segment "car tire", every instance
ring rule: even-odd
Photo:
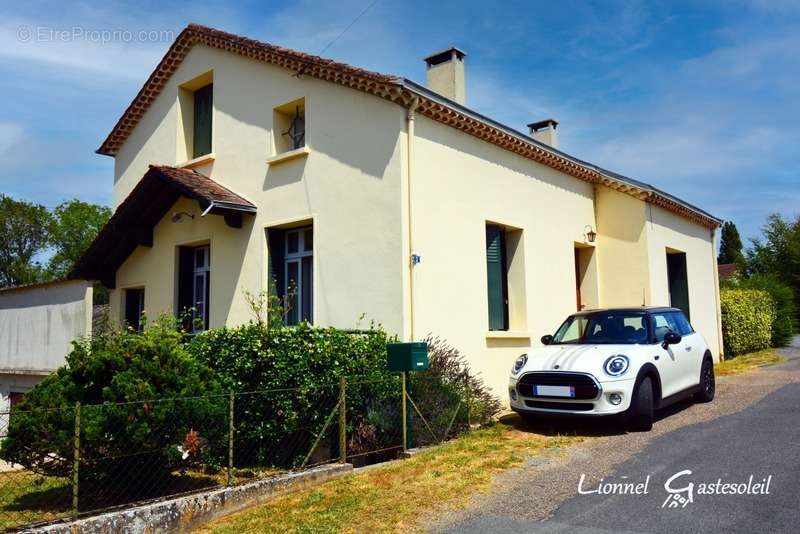
[[[715,393],[715,383],[714,366],[712,360],[706,357],[703,362],[701,369],[699,387],[699,391],[694,396],[694,400],[699,403],[705,403],[710,402],[714,399]]]
[[[650,376],[646,376],[636,386],[627,417],[628,426],[631,430],[640,431],[648,431],[652,429],[654,416],[653,384]]]

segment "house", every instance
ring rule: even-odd
[[[718,273],[718,277],[720,281],[728,280],[732,280],[738,278],[740,273],[740,270],[738,265],[734,263],[728,263],[724,264],[717,264]]]
[[[274,286],[288,303],[286,321],[354,328],[372,319],[405,339],[419,339],[432,332],[461,350],[490,386],[502,393],[512,361],[575,310],[596,307],[671,304],[685,309],[718,358],[721,353],[719,303],[714,241],[719,219],[654,187],[580,160],[558,149],[556,120],[534,122],[527,135],[473,111],[465,105],[465,52],[454,48],[427,57],[427,87],[403,78],[376,73],[193,24],[181,33],[97,151],[114,158],[114,216],[76,266],[72,275],[102,281],[111,291],[111,316],[136,324],[143,309],[150,315],[194,307],[196,329],[244,323],[252,317],[244,294]]]
[[[5,432],[10,408],[20,400],[24,394],[54,370],[64,364],[66,355],[70,352],[72,340],[92,333],[92,287],[83,280],[58,280],[49,282],[0,289],[0,438]]]

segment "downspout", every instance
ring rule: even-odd
[[[412,222],[412,179],[413,147],[415,116],[415,111],[419,103],[418,97],[414,96],[410,102],[407,109],[406,122],[407,144],[406,151],[406,167],[407,171],[406,190],[407,244],[408,242],[407,259],[407,264],[409,271],[408,286],[409,320],[409,332],[410,340],[414,340],[415,333],[414,294],[414,267],[416,263],[414,256]]]
[[[710,231],[711,239],[711,251],[712,267],[714,279],[715,299],[715,314],[717,325],[718,347],[718,360],[722,362],[724,354],[723,336],[722,332],[719,276],[717,264],[716,251],[716,228],[714,228]]]

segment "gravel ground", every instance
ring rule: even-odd
[[[585,474],[584,488],[596,487],[599,480],[612,474],[616,467],[646,447],[653,439],[689,425],[705,422],[740,411],[789,383],[800,383],[800,336],[791,347],[779,350],[789,361],[785,364],[765,368],[741,375],[717,378],[716,399],[710,404],[695,405],[688,401],[675,405],[660,413],[652,431],[648,433],[626,433],[619,423],[591,419],[578,421],[571,419],[550,422],[528,428],[514,415],[506,416],[522,428],[545,435],[574,433],[591,437],[585,442],[561,451],[551,451],[533,458],[521,467],[510,471],[499,477],[490,492],[476,497],[468,508],[433,519],[426,527],[432,531],[459,531],[459,526],[486,516],[502,516],[510,519],[541,520],[548,518],[563,501],[577,493],[577,481]]]

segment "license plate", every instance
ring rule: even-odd
[[[575,387],[573,386],[534,385],[534,396],[567,397],[575,397]]]

